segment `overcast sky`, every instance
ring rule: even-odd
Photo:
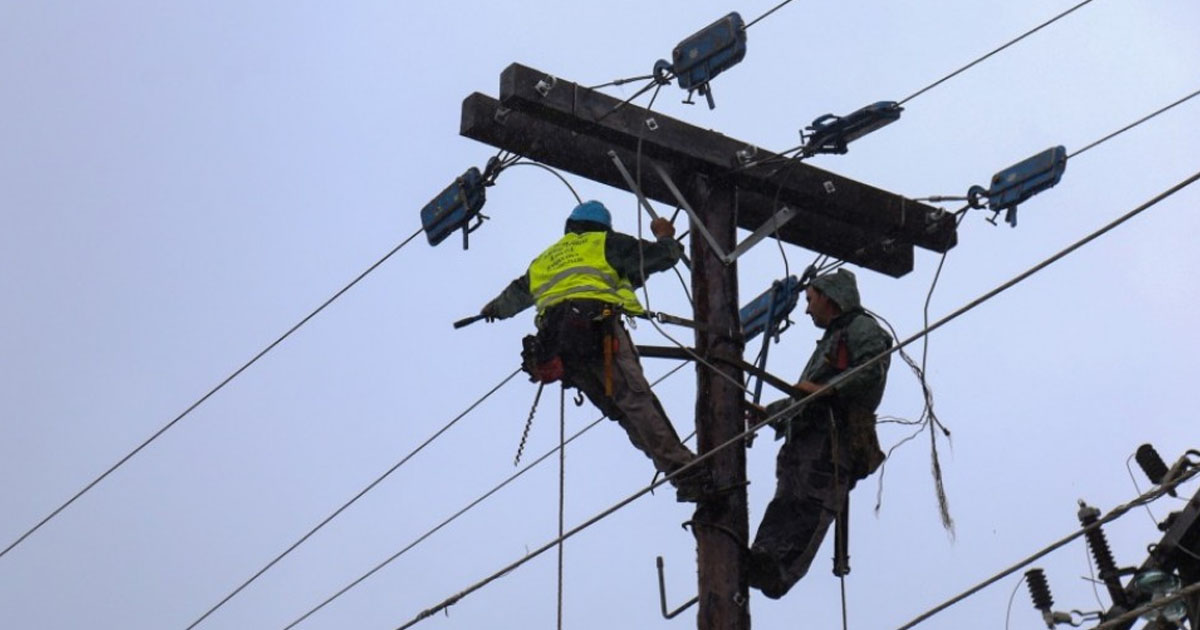
[[[458,136],[461,100],[476,90],[496,96],[500,71],[514,61],[587,85],[646,73],[683,38],[733,9],[752,20],[776,2],[317,2],[0,2],[0,294],[0,547],[8,545],[420,227],[419,208],[469,166],[482,166],[495,149]],[[183,628],[513,371],[533,314],[454,331],[450,322],[475,312],[557,237],[574,200],[560,181],[539,169],[512,168],[488,192],[487,221],[463,252],[456,235],[435,248],[418,239],[0,560],[0,628]],[[954,434],[939,445],[956,536],[941,529],[931,477],[928,435],[897,450],[887,466],[881,510],[873,512],[878,474],[852,495],[851,573],[846,582],[852,629],[892,628],[1075,529],[1078,498],[1107,510],[1137,495],[1125,461],[1141,442],[1153,442],[1169,461],[1200,443],[1195,419],[1200,193],[1195,185],[932,335],[928,363],[939,415]],[[1200,87],[1200,5],[1190,0],[1099,0],[907,104],[902,120],[812,164],[908,197],[963,194],[1004,167],[1059,143],[1072,152]],[[654,106],[660,113],[777,151],[799,144],[798,130],[819,116],[904,97],[1076,3],[1072,0],[861,2],[797,0],[750,29],[746,60],[717,78],[717,109],[682,104],[678,87],[664,87]],[[507,477],[535,389],[521,375],[213,615],[200,628],[282,628]],[[1016,230],[968,214],[929,309],[937,319],[1200,170],[1200,97],[1071,160],[1061,184],[1024,204]],[[306,620],[301,628],[393,628],[556,536],[558,459],[551,458]],[[565,628],[694,627],[694,609],[669,622],[659,617],[654,555],[665,556],[670,605],[695,595],[694,538],[680,527],[692,510],[662,492],[641,499],[568,541],[565,551]],[[567,447],[565,521],[578,524],[649,483],[653,469],[615,424],[605,421]],[[424,628],[553,627],[557,565],[549,552],[423,623]],[[841,622],[830,535],[807,577],[781,601],[750,597],[754,626],[832,628]],[[918,248],[914,272],[898,280],[856,267],[864,302],[907,336],[922,328],[921,309],[939,257]],[[1081,541],[1041,560],[1060,609],[1098,609]],[[931,628],[1002,627],[1015,575],[926,623]],[[1160,535],[1143,509],[1107,528],[1119,565],[1137,565]],[[771,353],[770,370],[795,380],[819,333],[801,314]],[[743,303],[785,273],[779,248],[767,241],[738,263]],[[775,442],[763,436],[748,453],[752,529],[772,494]],[[695,371],[689,366],[657,389],[681,434],[693,430]],[[880,414],[914,419],[921,411],[920,385],[894,360]],[[528,462],[558,444],[558,388],[546,389],[524,452]],[[636,231],[635,201],[629,193],[567,176],[582,195],[608,203],[618,230]],[[648,284],[653,309],[690,315],[679,281],[663,273]],[[1012,628],[1041,627],[1023,586],[1012,609]],[[567,402],[567,431],[579,431],[599,413]],[[787,245],[789,269],[801,270],[815,254]],[[633,334],[640,344],[670,343],[644,323]],[[905,427],[883,426],[885,448],[907,436]],[[645,360],[651,379],[674,367],[667,360]],[[1151,509],[1159,519],[1183,503],[1166,498]],[[626,98],[634,84],[607,90]]]

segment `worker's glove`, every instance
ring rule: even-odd
[[[490,302],[482,308],[480,313],[486,321],[490,323],[500,318],[497,306],[492,302]]]
[[[675,234],[675,228],[666,218],[659,217],[652,220],[650,227],[651,231],[657,239],[669,238],[673,238]]]
[[[797,415],[798,408],[785,413],[784,410],[793,406],[796,401],[790,398],[786,398],[770,403],[766,408],[767,417],[771,418],[770,425],[775,431],[777,441],[786,437],[790,420]]]

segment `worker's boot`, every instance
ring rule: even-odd
[[[757,545],[749,547],[749,558],[747,580],[749,586],[757,589],[770,599],[780,599],[789,589],[784,580],[779,562],[774,556]]]

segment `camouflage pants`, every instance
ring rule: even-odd
[[[846,465],[845,449],[840,449],[839,465],[835,465],[830,432],[822,427],[810,427],[793,435],[781,448],[777,457],[777,485],[774,497],[768,506],[751,548],[750,584],[772,598],[780,598],[806,574],[831,524],[845,505],[853,481]]]
[[[650,458],[658,472],[669,473],[690,462],[695,456],[681,441],[645,377],[633,344],[623,326],[614,322],[611,333],[617,345],[612,358],[611,374],[612,396],[605,394],[605,369],[603,356],[591,355],[585,358],[563,357],[565,374],[571,385],[578,387],[596,407],[625,430],[632,444]]]

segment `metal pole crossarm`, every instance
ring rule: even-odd
[[[475,92],[465,99],[462,106],[461,135],[619,189],[628,189],[608,152],[615,152],[625,164],[637,164],[636,147],[632,149],[573,131],[504,106],[497,99]],[[789,204],[796,212],[794,217],[778,230],[783,241],[894,277],[900,277],[913,270],[913,248],[901,242],[885,243],[883,234]],[[767,195],[739,189],[736,197],[739,225],[752,230],[768,223],[779,209],[773,190]],[[660,177],[650,176],[639,182],[646,198],[674,206],[675,198]],[[679,165],[665,163],[664,168],[676,180],[683,181],[688,172]]]
[[[501,75],[500,100],[504,105],[564,127],[579,134],[597,137],[613,144],[634,150],[640,140],[644,153],[664,163],[675,164],[717,178],[727,178],[735,187],[774,197],[797,208],[894,236],[898,240],[943,253],[956,243],[954,220],[934,208],[803,163],[789,163],[782,174],[779,165],[742,167],[736,156],[750,144],[632,105],[622,105],[618,99],[519,64],[511,64]],[[739,217],[739,227],[754,230],[766,217]],[[779,157],[767,151],[756,151],[756,157],[762,162]]]

